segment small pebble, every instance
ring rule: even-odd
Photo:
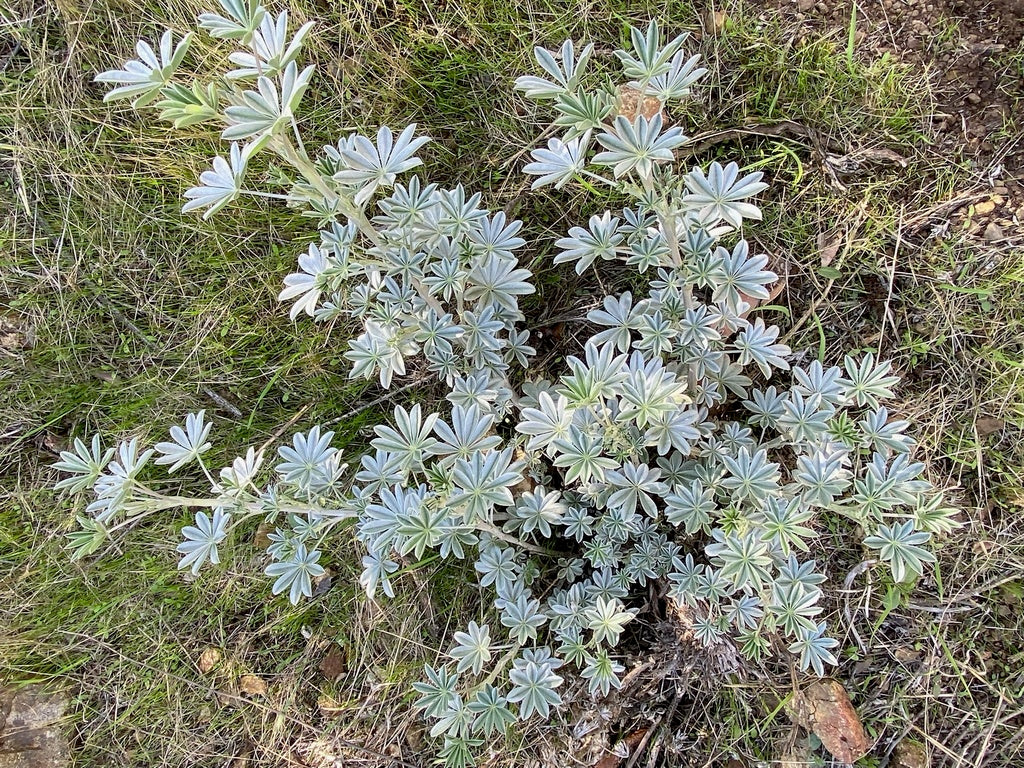
[[[984,231],[983,238],[988,242],[992,243],[1003,239],[1004,235],[1000,227],[994,222],[990,222]]]

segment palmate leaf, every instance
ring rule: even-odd
[[[622,64],[625,76],[645,82],[659,75],[665,74],[670,70],[672,58],[686,40],[686,35],[679,35],[668,42],[665,46],[661,46],[661,37],[659,27],[656,21],[652,19],[645,32],[631,26],[630,33],[633,51],[616,50],[615,54]]]
[[[599,258],[603,260],[615,260],[625,241],[625,234],[620,231],[620,219],[612,217],[611,212],[607,211],[601,216],[594,215],[590,218],[587,229],[575,226],[569,230],[569,237],[559,239],[554,245],[562,251],[555,256],[554,263],[558,264],[575,261],[575,272],[580,275]]]
[[[214,510],[212,518],[203,511],[196,512],[194,526],[186,526],[181,530],[185,540],[177,545],[177,551],[183,556],[177,565],[179,569],[190,568],[194,576],[206,562],[216,564],[220,563],[218,546],[226,536],[231,517],[224,509],[219,507]]]
[[[168,30],[162,35],[159,45],[159,56],[147,42],[139,40],[135,47],[139,59],[126,62],[123,69],[106,71],[96,76],[95,82],[120,84],[104,96],[104,102],[122,99],[132,99],[134,108],[140,108],[149,104],[159,97],[182,62],[193,37],[192,33],[187,34],[175,45],[172,32]]]
[[[313,74],[314,67],[310,66],[299,72],[294,61],[285,67],[280,77],[280,85],[271,78],[264,76],[258,78],[256,91],[243,91],[241,102],[227,107],[224,113],[229,126],[221,133],[223,139],[231,141],[240,140],[251,140],[251,153],[267,144],[279,130],[288,125],[295,113]]]
[[[881,524],[876,533],[865,538],[864,542],[866,546],[879,551],[879,559],[889,564],[893,578],[897,583],[914,580],[922,575],[925,563],[936,563],[936,558],[932,553],[920,546],[928,541],[932,534],[927,531],[915,531],[913,519],[890,526]]]
[[[262,76],[272,76],[282,71],[291,63],[295,61],[306,38],[315,25],[312,21],[304,24],[289,41],[287,35],[289,15],[287,11],[282,11],[275,20],[271,15],[265,13],[261,16],[257,26],[250,33],[249,28],[256,15],[248,15],[243,25],[228,32],[231,36],[241,40],[252,52],[234,51],[229,56],[229,60],[239,68],[227,73],[227,77],[238,79]],[[218,27],[218,31],[228,29],[222,22]]]
[[[477,716],[473,724],[473,732],[482,732],[485,736],[489,736],[493,733],[504,733],[512,723],[516,722],[516,717],[507,706],[508,701],[492,684],[488,684],[478,691],[474,700],[468,703],[467,708]]]
[[[762,218],[760,209],[755,205],[742,201],[767,189],[768,185],[761,181],[763,173],[755,172],[740,178],[738,164],[730,163],[724,167],[715,161],[709,168],[707,175],[699,168],[695,168],[684,178],[689,192],[684,198],[685,202],[698,208],[701,220],[714,222],[721,220],[736,228],[741,228],[743,218],[758,220]]]
[[[163,98],[153,106],[162,110],[158,118],[171,122],[175,128],[180,129],[215,119],[218,115],[219,103],[219,91],[214,83],[208,84],[205,89],[200,83],[194,82],[190,89],[171,82],[160,92]]]
[[[625,667],[611,658],[606,648],[597,649],[596,654],[588,659],[580,675],[589,682],[588,689],[591,695],[596,695],[599,691],[602,696],[607,696],[612,688],[618,690],[623,685],[618,675],[625,671]]]
[[[286,560],[272,563],[265,570],[267,575],[276,579],[272,587],[272,593],[276,595],[288,591],[291,604],[297,604],[302,597],[312,597],[312,578],[322,576],[326,571],[318,563],[321,553],[315,550],[308,550],[304,543],[298,543],[291,554]]]
[[[205,423],[205,410],[187,415],[184,429],[176,425],[171,427],[170,433],[172,442],[160,442],[155,445],[155,452],[159,454],[154,463],[158,465],[171,465],[167,473],[172,473],[183,466],[195,460],[202,454],[210,449],[212,445],[207,439],[212,428],[212,424]]]
[[[459,678],[458,673],[451,673],[447,667],[435,668],[427,663],[424,667],[425,681],[414,682],[412,688],[422,696],[415,702],[414,707],[423,711],[427,715],[433,717],[439,717],[456,703]]]
[[[614,122],[614,133],[605,131],[597,135],[597,141],[606,149],[594,156],[593,163],[612,166],[616,178],[635,171],[640,178],[650,178],[655,164],[671,162],[674,158],[672,150],[687,141],[680,128],[675,126],[662,132],[663,124],[660,113],[650,118],[640,114],[631,122],[622,115],[617,116]]]
[[[201,14],[198,18],[199,26],[215,38],[237,40],[246,45],[251,41],[253,33],[259,26],[266,14],[266,10],[258,0],[220,0],[221,7],[227,13],[228,17],[209,12]]]
[[[790,652],[800,655],[800,667],[802,671],[814,670],[817,675],[825,676],[824,664],[835,666],[839,662],[830,650],[840,645],[838,641],[832,638],[825,637],[826,626],[823,622],[812,628],[802,628],[798,635],[798,640],[789,647]]]
[[[549,51],[538,46],[534,50],[535,57],[541,68],[553,79],[549,80],[531,75],[521,76],[515,82],[515,88],[524,92],[527,97],[533,99],[553,99],[561,96],[575,88],[593,52],[593,45],[589,44],[584,47],[577,57],[572,40],[566,40],[561,47],[560,52],[561,65]]]
[[[417,125],[413,123],[407,126],[396,138],[389,127],[383,126],[378,130],[375,143],[366,137],[359,135],[355,136],[351,148],[345,146],[340,153],[345,166],[334,174],[334,179],[357,188],[355,199],[356,205],[363,205],[380,186],[392,187],[398,175],[422,164],[415,152],[431,139],[424,136],[414,137]]]
[[[70,475],[57,482],[54,486],[56,490],[69,489],[73,494],[92,487],[115,452],[115,448],[102,449],[99,434],[95,434],[88,446],[79,437],[74,440],[74,451],[60,451],[60,461],[53,464],[53,468]]]
[[[551,708],[561,705],[561,698],[555,689],[563,682],[562,678],[554,674],[547,666],[533,662],[529,662],[524,665],[513,668],[508,675],[514,687],[507,696],[508,701],[519,704],[519,719],[525,721],[535,713],[544,718],[548,717]]]
[[[473,454],[470,460],[457,459],[452,477],[456,488],[448,500],[449,508],[459,511],[466,521],[490,520],[492,511],[495,506],[511,507],[515,502],[510,488],[523,480],[517,463],[512,463],[512,449]]]
[[[747,589],[762,590],[766,584],[771,582],[772,559],[766,543],[754,533],[750,532],[740,535],[728,535],[716,528],[712,533],[716,543],[707,546],[706,551],[714,564],[719,567],[721,576],[730,580],[735,588],[739,590]]]
[[[523,170],[526,174],[540,177],[532,182],[531,189],[537,189],[548,184],[553,184],[557,190],[577,176],[584,168],[586,164],[585,152],[588,139],[580,137],[572,138],[568,136],[563,139],[555,138],[549,139],[547,149],[541,148],[530,151],[533,161],[524,166]]]
[[[489,630],[487,626],[480,627],[475,621],[470,621],[467,632],[455,632],[453,638],[456,645],[448,654],[457,661],[456,673],[461,673],[471,669],[474,675],[480,675],[485,663],[490,660],[492,654],[490,648],[491,644]]]

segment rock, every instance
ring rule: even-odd
[[[812,11],[815,5],[816,0],[797,0],[796,4],[799,11],[803,12],[807,12]]]
[[[817,735],[824,747],[838,760],[845,763],[854,763],[870,751],[871,744],[846,691],[838,681],[827,679],[813,683],[795,696],[789,712],[798,724]]]
[[[990,243],[996,242],[1004,238],[1003,230],[994,222],[990,222],[984,231],[983,236],[984,240]]]
[[[925,747],[922,743],[908,739],[905,739],[898,744],[893,752],[890,764],[893,768],[929,768],[930,763]]]
[[[0,690],[0,768],[63,768],[69,762],[70,754],[67,742],[59,723],[68,702],[63,694],[46,692],[41,686],[31,685],[17,690]]]
[[[975,215],[980,216],[986,215],[994,211],[996,204],[995,199],[991,199],[975,204],[974,211]]]
[[[966,99],[970,104],[977,105],[982,101],[982,97],[977,92],[974,92],[967,94]]]

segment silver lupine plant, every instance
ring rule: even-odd
[[[632,50],[617,50],[625,82],[617,86],[587,74],[594,46],[535,49],[542,76],[522,76],[514,84],[527,98],[549,104],[562,135],[532,152],[533,187],[599,183],[615,189],[627,206],[594,214],[557,241],[556,263],[572,263],[577,273],[616,260],[648,277],[644,293],[607,296],[586,316],[596,331],[556,381],[530,380],[532,349],[517,298],[534,292],[530,272],[518,266],[521,223],[482,208],[480,193],[441,188],[407,172],[420,167],[415,126],[346,137],[310,156],[294,118],[314,68],[295,63],[311,24],[288,36],[288,13],[273,16],[255,0],[221,0],[223,13],[200,16],[201,29],[238,47],[228,58],[237,68],[208,84],[173,81],[191,39],[162,36],[159,54],[140,41],[137,59],[96,79],[117,85],[106,97],[157,107],[176,126],[219,122],[230,148],[186,195],[185,211],[204,209],[204,218],[244,195],[279,197],[321,223],[320,239],[298,257],[298,271],[284,278],[281,301],[292,301],[291,316],[357,318],[364,332],[349,343],[350,376],[375,378],[387,389],[415,355],[448,386],[447,402],[396,406],[355,467],[344,463],[330,431],[315,425],[269,455],[252,448],[219,471],[205,464],[212,428],[201,410],[170,430],[170,440],[145,448],[134,437],[104,450],[98,436],[61,455],[59,488],[94,496],[70,541],[75,558],[94,553],[121,528],[171,507],[197,510],[179,545],[179,569],[218,563],[235,530],[253,517],[275,526],[267,552],[273,593],[308,599],[330,534],[354,536],[365,550],[360,581],[369,599],[394,596],[396,572],[430,555],[470,561],[491,602],[414,686],[448,765],[468,765],[483,741],[535,716],[546,718],[578,689],[565,678],[582,680],[592,696],[620,687],[624,666],[615,649],[650,581],[663,581],[704,645],[731,644],[752,660],[771,654],[781,638],[803,670],[821,674],[838,660],[822,616],[827,577],[812,555],[826,518],[840,514],[864,532],[865,557],[887,565],[893,582],[913,581],[934,558],[924,544],[957,524],[913,457],[914,441],[884,405],[897,381],[890,364],[868,354],[828,369],[816,361],[792,369],[778,328],[750,315],[778,278],[742,235],[744,222],[762,217],[752,198],[767,187],[760,173],[743,174],[735,163],[681,171],[675,152],[688,141],[678,126],[666,126],[665,107],[685,97],[705,71],[684,50],[685,35],[663,42],[657,24],[632,32]],[[286,196],[244,189],[246,166],[258,152],[272,152],[299,175]],[[210,493],[196,498],[167,494],[146,467],[199,467]],[[524,367],[528,381],[516,392],[507,374]]]

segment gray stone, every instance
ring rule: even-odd
[[[62,694],[47,692],[41,686],[31,685],[18,689],[0,689],[0,768],[64,768],[69,760],[69,748],[62,729],[59,724],[66,707],[66,699]]]

